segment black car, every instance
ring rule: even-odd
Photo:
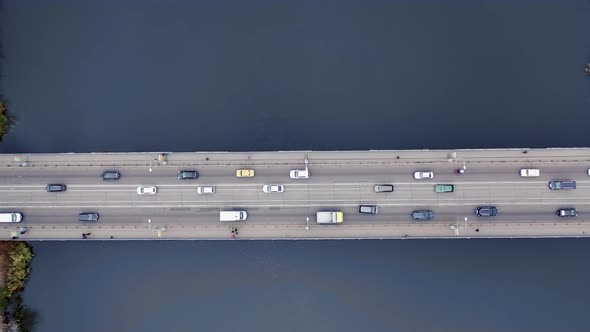
[[[418,210],[412,212],[412,218],[415,220],[429,220],[433,219],[433,212],[430,210]]]
[[[183,179],[181,180],[188,179],[196,179],[199,177],[199,173],[197,171],[191,170],[183,170],[178,172],[177,177],[179,179]]]
[[[573,217],[577,216],[577,210],[574,208],[561,208],[556,211],[556,214],[560,217]]]
[[[66,185],[62,184],[48,184],[46,188],[47,192],[62,192],[66,191]]]
[[[90,212],[86,212],[84,213],[80,213],[79,216],[79,221],[98,221],[99,219],[99,215],[98,213]]]
[[[576,189],[576,182],[572,180],[557,180],[555,181],[550,181],[549,184],[549,188],[552,190],[569,190]]]
[[[378,185],[374,185],[374,190],[376,193],[387,192],[393,192],[394,190],[394,186],[390,184],[376,184]]]
[[[484,206],[476,208],[475,213],[478,216],[496,216],[498,211],[496,207],[494,206]]]
[[[120,173],[117,171],[104,171],[101,176],[103,180],[118,180],[120,177]]]

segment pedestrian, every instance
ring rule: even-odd
[[[232,234],[232,239],[235,239],[236,237],[235,233],[233,236]]]
[[[86,233],[83,233],[82,236],[83,239],[86,239],[87,237]]]

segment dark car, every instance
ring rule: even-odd
[[[394,186],[390,184],[379,184],[374,186],[374,190],[376,193],[387,192],[393,192],[394,190]]]
[[[101,176],[103,180],[118,180],[120,177],[120,173],[117,171],[104,171]]]
[[[199,173],[197,171],[191,170],[183,170],[178,172],[177,177],[179,179],[183,179],[181,180],[188,179],[196,179],[199,177]]]
[[[577,216],[577,210],[574,208],[561,208],[556,211],[556,214],[560,217],[573,217]]]
[[[475,214],[478,216],[496,216],[498,211],[496,207],[494,206],[483,206],[481,207],[477,207],[475,211]]]
[[[555,181],[550,181],[549,184],[549,188],[552,190],[569,190],[576,189],[576,182],[572,180],[557,180]]]
[[[62,192],[66,191],[66,185],[62,184],[48,184],[46,188],[47,192]]]
[[[99,215],[98,213],[90,212],[86,212],[84,213],[80,213],[79,216],[79,221],[98,221],[99,219]]]
[[[368,214],[378,214],[379,209],[378,208],[377,206],[373,205],[360,205],[359,208],[359,213]]]
[[[415,220],[429,220],[433,219],[433,212],[430,210],[418,210],[412,212],[412,218]]]

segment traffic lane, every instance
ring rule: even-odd
[[[106,167],[31,168],[22,167],[18,168],[0,168],[0,183],[20,183],[24,184],[45,183],[94,183],[105,182],[100,176],[104,170],[117,170],[121,172],[121,179],[113,182],[124,183],[143,181],[150,181],[156,183],[166,183],[177,181],[176,175],[179,170],[186,169],[199,170],[200,178],[196,180],[186,180],[182,181],[227,181],[227,180],[247,182],[262,177],[268,178],[268,181],[284,181],[289,182],[312,181],[318,177],[333,180],[337,180],[355,175],[378,181],[413,181],[413,171],[424,170],[434,171],[436,181],[480,180],[484,178],[496,177],[506,179],[528,180],[518,175],[519,169],[526,166],[512,165],[468,165],[468,169],[464,175],[452,174],[457,165],[442,164],[410,165],[373,165],[369,164],[360,166],[345,165],[341,166],[325,165],[309,166],[313,178],[306,180],[294,180],[289,178],[290,167],[261,165],[242,167],[255,169],[257,175],[252,178],[235,178],[235,171],[240,167],[232,166],[198,166],[190,167],[158,166],[146,167],[141,166],[112,168]],[[549,163],[542,167],[541,175],[538,179],[546,180],[564,178],[583,178],[588,179],[586,164],[556,165]],[[367,172],[367,168],[371,169],[370,174],[362,174]],[[422,182],[435,180],[419,180]]]
[[[378,215],[362,214],[358,212],[358,206],[352,206],[340,208],[274,207],[260,207],[238,206],[226,208],[194,207],[190,208],[132,207],[121,207],[117,208],[105,207],[94,208],[90,207],[68,208],[28,208],[20,210],[24,215],[24,222],[17,225],[49,224],[54,225],[79,225],[78,214],[84,212],[95,212],[100,214],[100,219],[95,225],[142,226],[150,220],[154,223],[164,223],[170,225],[216,225],[219,221],[219,210],[247,210],[249,217],[243,224],[296,224],[307,223],[307,217],[311,218],[308,222],[315,223],[316,211],[344,211],[345,224],[353,224],[357,222],[378,224],[391,222],[404,223],[414,222],[411,217],[412,212],[418,210],[432,210],[435,218],[431,221],[415,221],[420,223],[427,222],[464,222],[466,217],[469,222],[511,223],[522,222],[587,222],[590,215],[590,203],[586,204],[576,206],[555,204],[553,205],[539,206],[531,211],[530,206],[522,205],[498,206],[498,215],[494,217],[479,217],[475,215],[476,206],[433,206],[425,205],[403,206],[380,206]],[[566,218],[556,216],[556,209],[565,207],[574,207],[578,209],[578,217]]]
[[[200,195],[192,188],[179,189],[172,191],[161,190],[155,195],[138,195],[134,187],[92,191],[68,191],[63,193],[31,192],[19,192],[1,196],[0,206],[9,207],[45,206],[56,207],[80,206],[85,207],[101,206],[106,207],[133,207],[137,206],[150,207],[158,206],[165,207],[229,207],[235,205],[280,207],[297,206],[343,206],[367,203],[395,206],[427,204],[437,206],[454,206],[482,204],[512,205],[516,204],[537,205],[579,203],[590,201],[590,189],[578,190],[577,195],[572,192],[557,192],[523,188],[511,191],[477,190],[458,190],[452,193],[436,193],[431,189],[421,191],[416,189],[393,193],[377,194],[368,189],[342,190],[318,190],[286,191],[282,193],[267,194],[256,188],[224,191],[220,190],[214,195]]]

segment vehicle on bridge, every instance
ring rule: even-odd
[[[99,219],[99,215],[98,213],[90,212],[79,213],[79,221],[98,221]]]
[[[48,184],[46,188],[47,192],[62,192],[66,191],[66,185],[64,184]]]
[[[482,206],[476,208],[475,213],[478,216],[488,216],[486,217],[492,216],[496,216],[498,211],[496,207],[494,206]]]
[[[242,221],[247,219],[248,215],[246,211],[220,211],[220,221]]]
[[[550,181],[548,187],[552,190],[571,190],[576,189],[576,182],[572,180],[553,180],[555,181]]]
[[[119,180],[121,175],[120,174],[118,171],[114,171],[108,170],[110,171],[104,171],[101,175],[102,179],[105,180],[109,181],[110,180]]]
[[[139,186],[137,189],[137,194],[140,195],[153,195],[157,193],[157,187],[155,186],[149,186],[145,187],[143,186]]]
[[[429,179],[433,179],[434,177],[434,173],[431,171],[415,171],[413,175],[415,180]]]
[[[556,211],[556,214],[560,217],[573,217],[577,216],[577,210],[574,208],[561,208]]]
[[[177,175],[177,179],[183,180],[190,179],[196,179],[199,177],[199,173],[195,170],[180,170]]]
[[[263,192],[266,193],[280,193],[284,192],[284,185],[264,185],[263,188]]]
[[[394,186],[390,184],[376,184],[378,185],[374,185],[374,190],[376,193],[389,192],[393,192],[394,190]]]
[[[540,170],[538,169],[521,169],[520,172],[520,176],[523,177],[539,177],[540,175]]]
[[[0,222],[21,222],[23,218],[23,216],[21,213],[17,212],[11,212],[7,213],[0,213]]]
[[[197,187],[197,193],[200,194],[214,194],[216,191],[215,187],[211,186],[201,186]]]
[[[290,173],[290,178],[293,179],[307,179],[310,177],[310,173],[308,168],[306,168],[302,170],[291,170]]]
[[[324,211],[320,212],[317,212],[316,216],[317,220],[317,223],[322,224],[338,224],[343,222],[343,212],[339,211]]]
[[[359,213],[366,214],[378,214],[379,210],[379,209],[377,206],[373,205],[360,205],[359,208]]]
[[[236,170],[236,177],[254,177],[255,173],[253,169],[240,169]]]
[[[433,212],[430,210],[416,210],[418,211],[413,211],[411,217],[415,220],[429,220],[433,219]]]
[[[443,193],[454,192],[455,188],[454,185],[448,184],[436,184],[434,188],[436,193]]]

